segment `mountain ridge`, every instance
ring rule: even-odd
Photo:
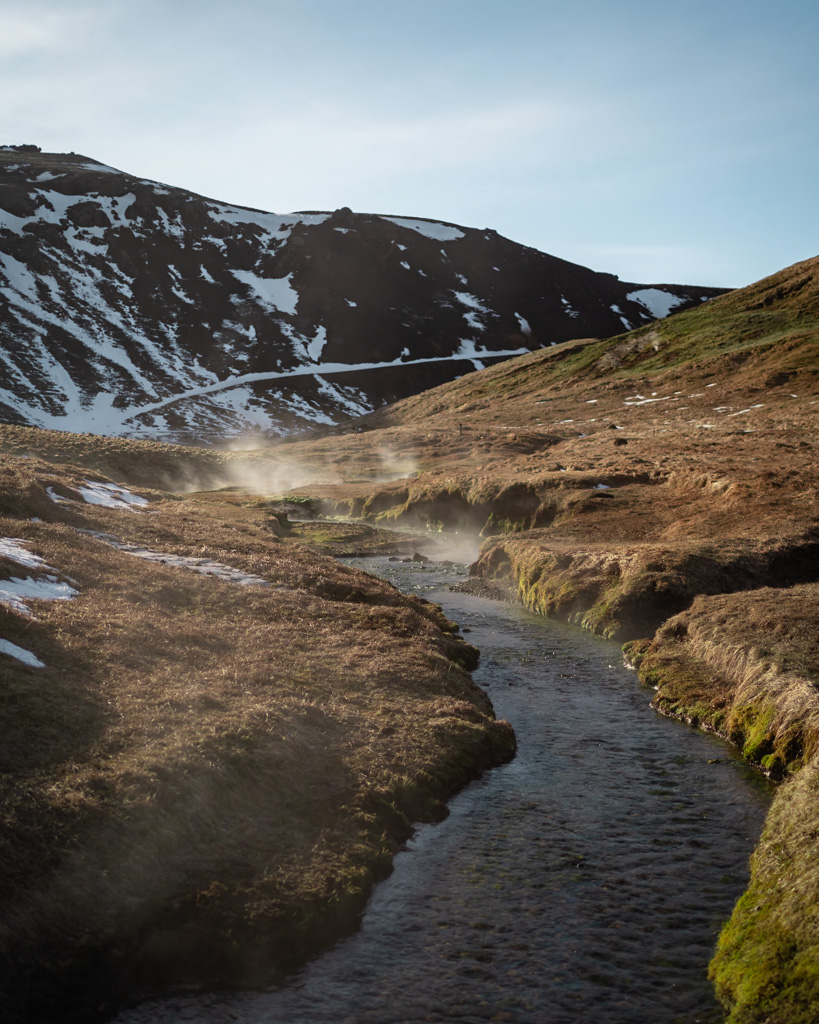
[[[218,441],[247,433],[278,437],[309,426],[336,424],[495,361],[581,335],[608,336],[722,293],[713,287],[632,284],[512,242],[494,232],[427,218],[337,211],[278,214],[226,203],[131,175],[78,154],[45,154],[27,146],[0,149],[0,353],[4,365],[0,399],[0,419],[25,425],[178,441]]]

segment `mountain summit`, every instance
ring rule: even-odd
[[[723,291],[715,288],[627,283],[512,242],[491,231],[418,218],[354,213],[350,210],[278,214],[234,206],[131,175],[77,154],[46,154],[29,145],[0,147],[0,421],[59,429],[183,441],[221,440],[253,431],[280,436],[307,426],[335,423],[452,379],[501,358],[582,336],[610,336],[697,304]]]

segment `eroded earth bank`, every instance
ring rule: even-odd
[[[329,461],[358,483],[310,489],[331,510],[376,521],[446,529],[477,528],[486,539],[472,571],[475,591],[512,598],[545,615],[558,616],[625,643],[626,656],[656,692],[656,709],[717,733],[739,746],[745,757],[781,783],[753,862],[751,884],[725,928],[711,969],[714,983],[731,1022],[813,1022],[819,1005],[819,874],[815,854],[819,823],[817,740],[819,733],[819,509],[817,502],[817,408],[819,404],[819,260],[812,260],[685,313],[614,339],[570,342],[493,367],[364,418],[358,435],[299,443],[300,458]],[[364,478],[377,474],[374,453],[417,466],[413,478],[377,484]]]
[[[331,429],[248,453],[227,453],[0,428],[6,459],[2,531],[13,543],[0,563],[4,577],[21,577],[24,552],[45,560],[28,575],[78,591],[72,600],[30,601],[32,616],[1,606],[3,636],[46,666],[10,661],[8,789],[5,819],[6,950],[19,969],[8,989],[11,1010],[103,967],[117,985],[152,984],[183,936],[210,977],[240,968],[233,951],[263,935],[246,981],[275,954],[304,951],[331,921],[351,925],[373,877],[385,868],[410,819],[436,814],[439,801],[479,769],[512,756],[513,739],[466,674],[475,655],[434,607],[407,598],[316,553],[362,551],[380,543],[377,526],[482,532],[484,540],[470,586],[620,640],[643,680],[655,685],[657,709],[724,735],[780,784],[752,865],[751,883],[722,933],[711,976],[731,1024],[813,1024],[819,999],[817,733],[819,542],[816,442],[819,261],[814,260],[692,310],[614,339],[566,342],[484,370],[364,417],[345,431]],[[90,505],[82,488],[111,479],[152,502],[138,510]],[[131,547],[228,566],[256,578],[243,583],[201,576],[187,563],[138,559]],[[308,522],[286,537],[282,515],[296,504],[315,516],[353,516],[366,528]],[[150,492],[176,486],[199,495]],[[270,492],[302,483],[275,502]],[[169,961],[178,978],[192,965]]]

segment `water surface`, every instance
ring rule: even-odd
[[[514,762],[486,774],[451,801],[449,818],[439,824],[421,826],[396,860],[393,874],[376,888],[358,932],[308,965],[288,986],[263,993],[211,994],[147,1004],[117,1018],[120,1024],[189,1021],[211,1024],[329,1024],[508,1021],[529,1024],[666,1024],[713,1020],[716,1005],[705,974],[718,931],[747,880],[747,862],[769,802],[769,786],[717,739],[657,715],[648,706],[651,695],[623,665],[618,646],[579,630],[534,616],[523,609],[448,591],[464,568],[425,567],[370,558],[355,563],[442,604],[483,654],[475,679],[491,695],[497,714],[513,723],[520,745]]]

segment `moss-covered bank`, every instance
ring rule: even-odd
[[[644,683],[657,689],[653,704],[661,712],[722,736],[773,779],[781,781],[762,838],[752,860],[750,885],[723,931],[711,971],[718,996],[727,1009],[729,1024],[806,1024],[816,1020],[819,1002],[819,801],[819,583],[788,584],[817,573],[813,532],[806,537],[778,541],[634,546],[601,545],[574,550],[529,533],[486,542],[474,570],[477,580],[499,583],[535,612],[564,618],[606,635],[626,640],[624,652]],[[763,580],[779,582],[779,587],[758,586]]]
[[[642,681],[657,689],[653,703],[659,710],[715,732],[738,746],[747,759],[783,783],[776,792],[761,840],[751,860],[751,881],[722,932],[711,972],[718,996],[729,1011],[729,1024],[808,1024],[815,1021],[819,999],[819,874],[816,855],[819,842],[819,630],[819,584],[782,589],[765,588],[749,592],[697,598],[689,610],[669,620],[653,638],[625,645],[626,656],[634,662]]]
[[[718,996],[729,1011],[728,1024],[814,1024],[819,1006],[819,828],[819,763],[815,758],[790,781],[782,785],[776,795],[761,838],[751,860],[751,881],[720,937],[710,972]]]
[[[561,618],[620,642],[652,635],[663,622],[690,606],[697,595],[730,593],[754,589],[773,582],[784,588],[812,580],[819,576],[819,531],[812,529],[786,537],[738,537],[711,540],[687,539],[634,542],[564,540],[543,529],[488,540],[470,571],[476,577],[503,583],[516,592],[521,603],[536,613]]]

